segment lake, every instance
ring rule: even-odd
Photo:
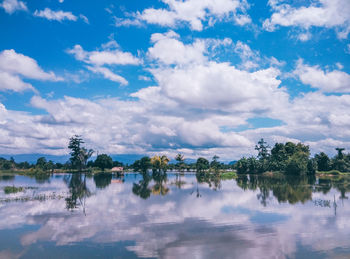
[[[46,177],[10,176],[0,175],[0,258],[350,258],[350,203],[348,196],[350,189],[350,180],[342,179],[325,179],[289,177],[240,176],[232,180],[223,180],[203,175],[181,175],[170,173],[166,175],[160,174],[130,174],[120,177],[103,174],[92,176],[81,174],[56,174]],[[5,193],[4,186],[24,187],[19,193]]]

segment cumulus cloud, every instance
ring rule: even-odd
[[[202,40],[196,40],[193,44],[187,45],[178,40],[179,35],[172,31],[165,34],[156,33],[152,35],[151,40],[154,44],[153,47],[149,47],[148,54],[150,58],[167,65],[173,64],[178,65],[182,65],[192,63],[203,63],[206,59],[203,55],[206,49],[205,42]]]
[[[129,99],[121,100],[114,98],[99,98],[92,100],[78,98],[66,97],[56,100],[45,99],[38,96],[32,97],[31,106],[45,111],[45,115],[34,115],[12,111],[1,107],[0,153],[27,153],[38,152],[54,154],[66,154],[68,138],[75,134],[82,135],[90,147],[105,153],[140,153],[147,154],[162,153],[172,156],[180,150],[193,150],[187,155],[191,157],[201,156],[210,157],[215,153],[224,159],[233,159],[252,152],[257,138],[263,137],[272,142],[285,140],[306,141],[320,141],[328,139],[332,136],[332,140],[339,141],[346,147],[350,146],[349,117],[346,113],[350,105],[349,95],[337,96],[327,96],[320,91],[300,96],[292,99],[280,81],[281,72],[275,59],[262,57],[245,43],[239,42],[234,44],[228,39],[219,40],[203,39],[187,43],[182,42],[174,31],[161,34],[153,34],[151,38],[152,45],[147,52],[147,61],[151,62],[151,69],[147,70],[152,78],[152,85],[141,89],[131,94]],[[127,85],[127,80],[114,72],[110,67],[120,65],[135,65],[143,62],[128,52],[123,52],[115,41],[110,41],[98,50],[86,51],[79,44],[68,51],[91,71],[123,85]],[[229,47],[244,59],[264,63],[266,67],[257,67],[252,71],[223,62],[213,61],[210,51],[219,46]],[[248,119],[259,117],[281,120],[280,126],[259,128],[237,131],[237,127],[247,124]],[[320,70],[318,67],[309,67],[300,60],[294,73],[307,83],[314,77],[302,75]],[[326,88],[316,80],[314,86]],[[333,85],[332,91],[345,88]],[[321,71],[326,78],[330,73]],[[165,52],[167,45],[169,53]],[[20,75],[27,73],[23,70]],[[165,41],[170,43],[162,45]]]
[[[142,20],[150,24],[155,24],[168,27],[174,27],[180,23],[184,23],[188,24],[192,30],[200,31],[203,30],[203,23],[207,22],[210,27],[217,21],[226,20],[233,20],[238,25],[242,26],[251,23],[251,18],[247,15],[246,10],[250,7],[246,0],[219,0],[215,1],[201,0],[188,0],[184,1],[174,0],[162,0],[167,7],[158,9],[152,8],[145,9],[141,13],[139,12],[135,13],[133,19],[127,18],[124,20],[118,19],[117,26],[126,25],[139,25]]]
[[[16,0],[4,0],[0,5],[7,13],[11,14],[17,11],[28,11],[28,9],[25,2],[20,1]]]
[[[332,28],[336,29],[338,37],[341,39],[347,38],[350,31],[350,2],[347,0],[320,0],[314,1],[308,6],[303,6],[297,8],[285,3],[281,0],[268,0],[273,12],[272,16],[264,21],[263,26],[267,31],[274,31],[277,26],[286,26],[284,27],[293,26],[308,29],[312,27],[319,27]],[[306,41],[306,37],[302,36],[301,39]]]
[[[106,67],[104,66],[125,65],[138,65],[142,63],[142,62],[139,58],[135,57],[129,52],[124,52],[119,49],[119,45],[113,39],[107,43],[102,45],[102,50],[90,51],[86,51],[79,45],[75,45],[72,49],[68,49],[67,53],[74,55],[75,59],[83,62],[88,65],[87,68],[92,72],[101,74],[107,79],[113,81],[118,82],[122,85],[127,85],[128,83],[126,79],[121,76],[116,74]]]
[[[21,77],[38,80],[49,81],[57,81],[64,80],[60,77],[58,77],[52,72],[46,72],[41,69],[35,60],[29,57],[19,53],[17,53],[12,49],[8,50],[3,50],[0,54],[0,90],[10,90],[14,91],[19,92],[26,90],[34,90],[33,86],[30,84],[22,81]]]
[[[319,89],[324,92],[328,92],[349,93],[350,91],[350,75],[347,73],[339,70],[327,71],[322,70],[319,66],[310,66],[302,62],[304,61],[300,59],[297,63],[297,66],[293,73],[298,76],[302,83],[305,84],[310,85],[311,87]]]

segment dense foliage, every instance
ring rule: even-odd
[[[317,170],[322,171],[337,170],[341,172],[350,172],[350,154],[343,154],[344,148],[335,148],[339,152],[335,157],[331,159],[323,152],[316,154],[314,158],[310,158],[310,153],[309,146],[300,143],[296,144],[291,142],[284,143],[276,143],[272,149],[267,146],[265,141],[261,139],[255,149],[259,152],[257,158],[253,157],[246,158],[244,157],[238,161],[235,166],[238,173],[242,174],[247,173],[253,174],[262,173],[269,171],[279,171],[287,174],[306,175],[314,174]]]

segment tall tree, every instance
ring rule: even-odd
[[[76,168],[80,169],[80,170],[86,166],[87,162],[87,160],[91,157],[94,152],[92,149],[87,150],[86,148],[80,146],[84,143],[84,142],[80,135],[76,135],[72,137],[71,136],[68,147],[71,151],[70,153],[71,157],[70,160],[73,167]]]
[[[181,173],[184,169],[184,155],[179,153],[179,155],[178,153],[175,157],[175,159],[178,163],[177,164],[177,168]]]
[[[271,148],[267,145],[267,141],[266,143],[262,137],[258,142],[258,145],[255,146],[255,150],[259,151],[258,152],[258,158],[261,159],[267,159],[269,155],[269,148]]]

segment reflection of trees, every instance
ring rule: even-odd
[[[187,183],[181,179],[181,175],[183,175],[183,173],[178,173],[177,172],[175,181],[174,183],[177,188],[179,189],[183,188],[181,187]]]
[[[87,188],[86,183],[86,175],[81,173],[72,173],[74,174],[66,175],[64,178],[65,183],[68,185],[69,191],[69,197],[66,198],[66,208],[69,210],[73,210],[81,205],[85,214],[85,203],[86,197],[92,196],[91,195],[91,191]]]
[[[237,178],[237,185],[243,189],[255,190],[259,190],[260,192],[257,197],[265,207],[266,205],[271,193],[279,202],[288,202],[292,204],[299,202],[303,203],[312,199],[312,186],[315,182],[316,179],[313,177],[301,176],[288,176],[272,177],[268,176],[246,175],[242,175]]]
[[[112,174],[110,173],[97,173],[99,174],[94,174],[93,178],[96,186],[99,189],[103,189],[107,187],[107,186],[111,184],[112,178]]]
[[[169,193],[169,189],[166,184],[167,182],[167,174],[163,172],[159,171],[153,171],[152,176],[153,180],[155,181],[155,185],[152,188],[152,194],[156,195],[160,195],[164,196]]]
[[[152,179],[151,174],[150,176],[148,172],[143,172],[142,175],[142,180],[139,181],[139,183],[134,183],[133,185],[132,192],[136,195],[144,199],[145,199],[149,198],[151,194],[151,190],[148,186],[150,182]]]
[[[36,173],[38,174],[34,174],[33,176],[35,179],[36,183],[40,184],[49,183],[50,183],[51,174],[47,173]]]
[[[142,173],[142,179],[138,183],[134,183],[133,186],[132,190],[135,195],[139,196],[144,199],[150,198],[151,194],[156,195],[161,195],[163,196],[168,194],[169,193],[169,189],[166,184],[167,182],[167,174],[161,171],[153,171],[152,175],[147,172]],[[152,180],[154,181],[154,185],[153,186],[149,186]]]
[[[11,181],[15,179],[15,175],[1,175],[0,173],[0,181]]]
[[[211,188],[214,190],[222,189],[221,188],[221,179],[219,173],[211,173],[207,172],[201,171],[196,173],[196,178],[199,183],[206,183],[210,186],[208,187]]]

